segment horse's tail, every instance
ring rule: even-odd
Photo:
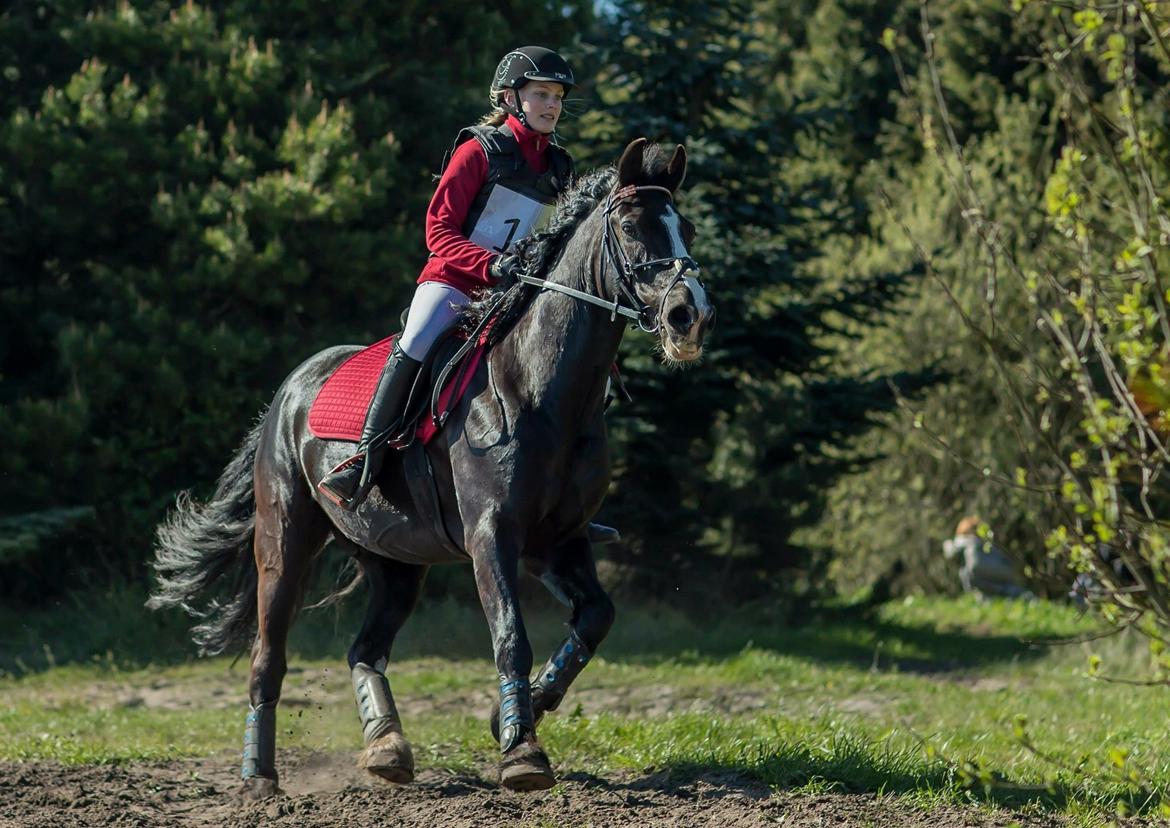
[[[192,629],[192,635],[201,655],[219,654],[230,647],[250,643],[257,614],[257,572],[253,552],[255,505],[253,482],[254,464],[263,423],[262,419],[245,437],[242,445],[219,478],[215,492],[208,502],[199,504],[185,491],[178,496],[175,509],[158,528],[155,556],[152,566],[156,574],[157,588],[146,603],[149,608],[179,607],[203,621]],[[204,594],[218,585],[225,576],[232,578],[230,597],[225,603]]]

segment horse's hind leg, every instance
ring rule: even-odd
[[[358,765],[392,783],[408,783],[414,779],[414,763],[411,748],[403,734],[401,722],[385,674],[389,653],[395,637],[416,605],[428,568],[385,559],[345,542],[362,568],[369,590],[369,600],[365,620],[348,656],[365,746]]]
[[[278,793],[278,776],[275,760],[276,710],[287,668],[286,655],[287,635],[302,595],[310,563],[325,541],[330,529],[325,515],[313,500],[303,479],[294,472],[280,473],[271,468],[272,462],[258,457],[256,477],[256,514],[254,547],[258,578],[257,635],[252,650],[249,692],[251,708],[247,717],[242,773],[243,783],[241,794],[245,799],[263,798]]]
[[[534,565],[530,567],[556,597],[572,609],[570,633],[539,672],[532,684],[532,703],[534,720],[538,722],[545,712],[557,709],[567,690],[594,654],[611,627],[615,616],[614,605],[598,579],[590,542],[582,538],[569,541],[555,550],[543,567]],[[498,740],[499,706],[493,709],[491,719],[492,729]]]

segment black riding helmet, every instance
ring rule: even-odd
[[[575,85],[574,75],[568,63],[554,51],[540,46],[527,46],[511,51],[502,58],[496,69],[490,92],[492,104],[516,116],[525,124],[526,120],[520,107],[512,109],[502,103],[502,92],[507,89],[518,90],[530,81],[544,81],[562,84],[567,96]]]

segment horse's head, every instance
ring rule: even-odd
[[[673,199],[686,174],[686,150],[679,144],[669,156],[658,147],[638,138],[627,146],[617,165],[617,181],[607,208],[607,254],[618,268],[619,289],[631,290],[643,308],[640,323],[644,329],[657,333],[666,359],[672,362],[692,362],[702,355],[705,334],[714,326],[715,311],[700,280],[698,267],[688,251],[694,235],[694,226],[678,212]]]

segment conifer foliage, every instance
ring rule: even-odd
[[[930,366],[876,368],[855,358],[857,339],[891,322],[890,306],[919,283],[912,260],[855,265],[873,226],[865,169],[883,153],[879,124],[895,115],[893,71],[872,31],[881,20],[904,12],[899,1],[806,0],[781,6],[751,0],[503,4],[222,0],[98,2],[17,0],[0,10],[0,426],[5,441],[0,517],[13,532],[0,554],[0,588],[18,583],[4,573],[48,562],[44,579],[21,580],[22,591],[84,564],[141,577],[153,528],[178,490],[207,488],[282,378],[308,355],[330,344],[372,341],[393,329],[425,257],[422,220],[433,172],[456,131],[483,113],[491,70],[504,50],[525,42],[561,47],[576,66],[588,110],[561,130],[581,169],[612,161],[634,136],[686,144],[691,160],[680,206],[699,229],[694,251],[719,312],[704,364],[686,372],[664,372],[637,333],[626,338],[623,362],[636,402],[611,409],[616,488],[605,513],[630,542],[612,554],[653,573],[656,587],[713,582],[733,591],[814,586],[826,558],[797,534],[822,521],[831,484],[870,460],[873,423],[894,401],[894,387],[909,394],[933,380]]]
[[[824,271],[823,251],[846,242],[868,221],[851,183],[865,157],[850,138],[872,127],[853,116],[855,101],[841,99],[839,83],[808,84],[796,92],[794,50],[808,51],[814,25],[798,8],[782,14],[747,0],[716,4],[689,0],[660,3],[614,3],[609,29],[621,35],[596,42],[599,105],[582,129],[601,148],[638,136],[686,144],[691,162],[680,205],[699,230],[694,252],[718,308],[718,325],[700,368],[666,375],[652,365],[641,337],[626,337],[625,358],[636,400],[612,413],[620,474],[612,512],[628,533],[646,540],[633,556],[682,582],[717,575],[726,589],[814,585],[823,559],[793,540],[793,533],[822,519],[825,489],[841,474],[864,463],[867,452],[856,443],[894,399],[892,384],[909,393],[929,380],[929,370],[914,376],[863,374],[848,360],[849,331],[881,323],[890,305],[914,280],[914,271],[862,274]]]
[[[940,123],[940,133],[923,129],[924,143],[934,143],[938,163],[957,172],[950,186],[954,198],[965,205],[963,230],[983,254],[983,266],[971,270],[991,286],[1006,285],[1014,291],[1017,307],[986,304],[983,315],[992,323],[982,331],[991,360],[999,370],[1010,364],[1018,370],[1001,387],[1000,396],[1013,412],[1018,442],[1014,485],[1045,495],[1042,549],[1083,574],[1077,585],[1115,624],[1135,626],[1152,637],[1154,683],[1164,683],[1170,663],[1163,652],[1170,620],[1170,535],[1167,531],[1167,486],[1170,330],[1166,274],[1170,227],[1164,196],[1170,171],[1166,140],[1170,15],[1160,3],[1080,4],[1016,0],[1009,23],[1026,40],[1039,83],[1048,89],[1052,104],[1044,113],[1051,137],[1037,189],[1016,206],[1028,222],[1006,223],[1002,182],[985,175],[982,157],[968,157],[960,144],[943,130],[955,119],[945,107],[949,91],[942,84],[924,108]],[[922,31],[929,33],[936,23],[924,13]],[[1018,349],[1020,341],[1034,341],[1036,349]],[[937,59],[930,61],[931,77],[938,77]]]
[[[574,4],[527,8],[521,26],[510,15],[469,3],[446,3],[442,10],[413,3],[234,2],[14,2],[0,12],[0,430],[6,442],[0,488],[1,512],[24,527],[22,551],[6,549],[4,562],[66,553],[50,543],[78,515],[97,513],[73,562],[137,574],[149,551],[151,530],[178,489],[207,487],[284,375],[309,354],[332,343],[369,341],[392,330],[424,259],[422,220],[434,170],[455,131],[483,111],[493,64],[517,37],[541,41],[573,24]]]

